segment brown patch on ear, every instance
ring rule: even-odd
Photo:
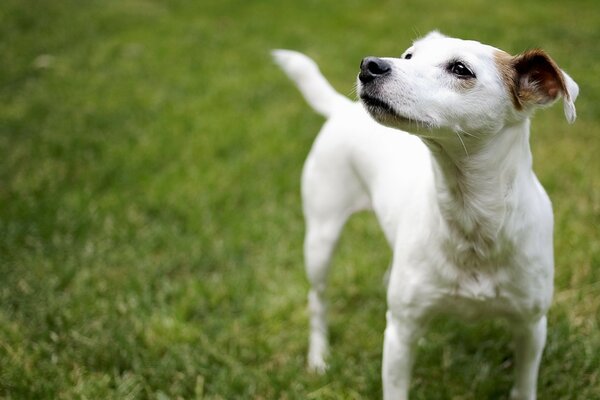
[[[503,51],[497,50],[494,55],[497,66],[501,77],[511,96],[513,104],[517,110],[522,110],[522,105],[519,99],[516,73],[513,63],[514,57]]]
[[[525,52],[519,55],[512,57],[506,53],[498,51],[495,55],[496,60],[500,73],[508,88],[512,96],[514,105],[518,110],[522,109],[525,104],[532,104],[543,105],[548,104],[555,100],[561,93],[567,97],[568,94],[562,73],[554,61],[543,51],[538,49],[533,49]]]

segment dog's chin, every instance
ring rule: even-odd
[[[393,128],[404,130],[413,130],[427,124],[422,123],[419,121],[403,116],[396,112],[391,105],[377,97],[366,94],[361,94],[360,96],[362,104],[370,115],[380,124]]]

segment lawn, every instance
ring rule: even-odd
[[[382,277],[392,256],[373,217],[364,213],[352,219],[343,235],[331,278],[331,367],[325,376],[314,376],[304,369],[307,334],[306,291],[302,257],[303,224],[299,194],[301,165],[323,120],[308,108],[294,87],[272,63],[267,52],[272,48],[295,48],[313,57],[337,89],[351,96],[360,58],[366,55],[399,55],[418,36],[436,28],[450,35],[480,40],[513,53],[532,47],[544,47],[580,85],[577,122],[569,127],[559,106],[538,113],[533,122],[532,145],[536,172],[553,200],[555,215],[556,290],[538,388],[540,399],[600,399],[600,54],[599,3],[595,1],[506,1],[494,5],[486,0],[381,2],[289,1],[5,0],[0,3],[0,347],[0,399],[372,399],[381,397],[380,368],[385,299]],[[502,321],[468,324],[440,319],[420,342],[411,395],[416,399],[505,399],[512,382],[511,340]]]

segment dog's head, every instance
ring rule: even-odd
[[[473,41],[450,38],[435,31],[415,42],[400,58],[384,58],[368,57],[362,60],[358,82],[358,92],[365,107],[376,120],[384,125],[407,130],[417,133],[439,129],[450,130],[455,132],[494,133],[499,131],[505,126],[525,119],[537,108],[547,106],[562,96],[567,121],[573,122],[576,116],[574,102],[578,93],[578,85],[542,50],[532,50],[514,57],[496,48]]]

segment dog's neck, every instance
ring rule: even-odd
[[[483,260],[493,257],[493,253],[499,251],[503,226],[510,212],[514,211],[515,197],[514,189],[518,187],[517,180],[530,178],[532,160],[529,142],[529,118],[517,124],[505,127],[494,135],[474,136],[459,138],[446,135],[440,140],[422,139],[431,151],[435,182],[435,196],[441,217],[449,229],[449,248],[463,248],[462,254],[456,254],[459,263],[479,263]]]

